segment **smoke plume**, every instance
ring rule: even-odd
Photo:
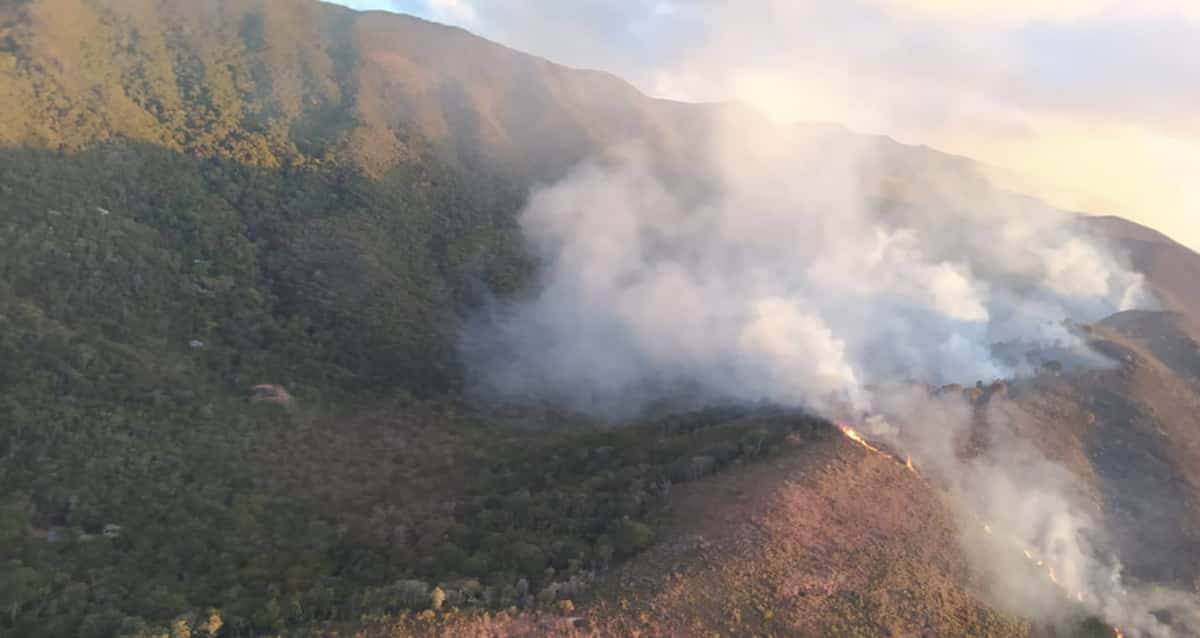
[[[544,266],[537,296],[495,311],[484,335],[472,332],[467,339],[485,385],[509,396],[540,396],[606,415],[630,415],[664,394],[691,389],[707,399],[763,400],[821,410],[834,401],[870,410],[867,386],[900,377],[935,383],[1009,377],[1023,372],[1023,361],[993,355],[993,344],[1020,342],[1029,348],[1073,339],[1062,319],[1095,320],[1146,301],[1140,276],[1127,270],[1105,246],[1079,232],[1073,215],[976,186],[964,193],[953,192],[955,175],[921,187],[931,195],[918,205],[889,194],[877,140],[843,134],[809,135],[765,125],[759,130],[739,119],[739,126],[719,126],[686,178],[660,167],[649,150],[630,145],[576,167],[564,180],[535,192],[521,218],[524,233]]]
[[[783,128],[739,115],[717,123],[686,166],[678,166],[639,144],[627,144],[575,167],[563,180],[534,191],[520,219],[528,243],[542,262],[541,280],[531,297],[495,306],[467,329],[463,348],[483,397],[547,401],[607,418],[635,416],[653,402],[765,401],[826,414],[874,414],[868,434],[911,457],[959,504],[965,547],[998,603],[1031,617],[1053,617],[1063,607],[1044,595],[1049,567],[1058,586],[1088,610],[1130,629],[1166,636],[1168,631],[1148,611],[1151,603],[1122,589],[1119,563],[1104,550],[1105,541],[1070,473],[1049,461],[995,414],[995,437],[986,454],[966,461],[953,448],[971,422],[973,408],[957,396],[940,398],[901,380],[935,384],[1011,378],[1034,372],[1026,353],[1049,347],[1074,351],[1076,364],[1103,365],[1103,358],[1089,351],[1063,320],[1089,321],[1152,302],[1137,276],[1101,241],[1083,232],[1074,215],[995,190],[960,166],[908,166],[922,151],[899,152],[895,143],[812,127]]]

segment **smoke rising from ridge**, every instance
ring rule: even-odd
[[[961,506],[965,547],[998,603],[1031,617],[1054,617],[1062,608],[1044,595],[1046,574],[975,538],[981,520],[999,529],[1017,557],[1026,550],[1057,570],[1055,580],[1095,614],[1154,635],[1171,635],[1151,614],[1149,600],[1122,590],[1119,563],[1103,549],[1105,541],[1071,475],[1005,426],[1003,414],[987,415],[1001,426],[986,455],[965,460],[953,449],[972,419],[971,407],[960,399],[935,398],[897,379],[937,384],[1016,377],[1034,370],[1019,354],[1048,347],[1073,350],[1078,362],[1104,365],[1062,321],[1089,321],[1152,302],[1142,283],[1103,242],[1081,231],[1074,216],[991,188],[961,167],[907,166],[888,160],[897,149],[888,141],[804,128],[786,130],[733,116],[719,123],[689,167],[674,166],[634,143],[577,166],[563,180],[535,191],[520,219],[527,240],[543,265],[537,292],[525,300],[499,305],[468,327],[462,347],[481,395],[491,398],[549,401],[601,416],[627,417],[662,399],[711,401],[765,401],[825,413],[879,414],[872,436],[915,458]],[[1007,344],[1010,355],[998,355],[997,343]]]
[[[1021,361],[1002,360],[991,352],[994,343],[1020,341],[1031,347],[1073,340],[1062,319],[1093,320],[1148,302],[1140,276],[1127,270],[1105,246],[1080,232],[1072,215],[976,186],[969,192],[938,192],[940,184],[921,185],[934,193],[933,205],[906,203],[902,195],[885,191],[890,175],[880,175],[878,141],[850,136],[789,134],[766,126],[760,131],[742,124],[720,126],[694,171],[701,180],[665,176],[648,151],[631,145],[575,168],[564,180],[534,193],[520,221],[545,270],[537,297],[498,310],[492,333],[469,333],[470,352],[490,351],[494,360],[475,360],[484,385],[507,395],[529,394],[560,400],[592,412],[615,415],[636,413],[645,403],[675,388],[696,388],[707,398],[765,400],[814,408],[848,400],[861,409],[871,408],[866,386],[900,377],[938,383],[1010,377],[1025,371]]]
[[[1128,636],[1190,636],[1196,630],[1200,615],[1194,596],[1161,588],[1132,587],[1123,581],[1121,561],[1109,548],[1110,540],[1094,514],[1096,505],[1068,469],[1051,461],[1020,433],[1011,416],[1016,407],[1000,398],[971,406],[956,395],[930,396],[924,389],[908,384],[881,388],[875,393],[879,412],[897,420],[898,426],[878,416],[868,421],[869,432],[892,447],[911,455],[923,476],[950,495],[957,511],[965,548],[975,579],[985,586],[992,603],[1029,618],[1055,619],[1070,616],[1073,604],[1120,626]],[[967,437],[975,419],[985,417],[991,442],[968,459],[954,449],[955,443]],[[1159,620],[1164,610],[1171,621]]]

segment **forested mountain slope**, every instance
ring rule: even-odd
[[[201,3],[99,0],[39,0],[6,4],[0,13],[4,99],[12,110],[0,130],[0,139],[10,143],[72,149],[111,139],[136,139],[200,157],[220,157],[259,167],[353,163],[376,176],[434,147],[459,166],[500,159],[518,164],[511,170],[540,172],[576,159],[621,136],[665,140],[679,130],[679,117],[699,108],[648,100],[623,81],[601,73],[571,70],[496,45],[462,31],[395,14],[364,14],[310,0],[228,0]]]
[[[606,74],[568,69],[440,25],[385,13],[364,14],[308,0],[9,0],[0,3],[0,557],[0,634],[39,636],[157,635],[179,621],[224,636],[246,636],[431,607],[440,590],[444,605],[486,609],[566,597],[611,565],[648,548],[671,511],[670,487],[828,439],[827,424],[791,413],[712,410],[641,420],[622,430],[601,430],[577,417],[539,410],[481,414],[462,400],[464,378],[456,348],[461,323],[487,300],[526,292],[537,280],[515,220],[533,184],[553,179],[574,163],[629,139],[641,140],[677,171],[726,107],[654,101]],[[947,184],[972,192],[987,188],[968,160],[824,127],[799,127],[789,134],[823,148],[871,148],[876,196],[911,203]],[[1177,267],[1145,268],[1170,304],[1196,309]],[[294,399],[287,407],[249,400],[251,385],[283,385]],[[1167,247],[1162,258],[1195,265],[1195,254]]]

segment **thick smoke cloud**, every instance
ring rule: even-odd
[[[498,310],[493,323],[467,340],[482,373],[482,383],[507,395],[541,395],[606,415],[628,415],[668,392],[698,391],[707,399],[762,400],[816,408],[849,401],[862,410],[871,408],[866,386],[900,377],[938,383],[996,379],[1022,373],[1022,362],[992,355],[994,343],[1020,341],[1028,347],[1072,340],[1062,319],[1094,320],[1146,300],[1141,281],[1099,242],[1080,233],[1072,215],[975,186],[970,192],[940,192],[934,183],[928,205],[880,203],[878,186],[887,182],[875,139],[784,134],[766,125],[761,131],[741,122],[719,128],[693,172],[701,179],[666,177],[647,150],[632,146],[581,165],[560,182],[534,193],[521,219],[526,236],[544,265],[542,286],[534,299]]]
[[[1064,467],[1052,462],[1020,434],[1002,400],[993,400],[982,407],[969,405],[957,395],[931,396],[925,389],[908,384],[877,388],[875,396],[878,413],[863,425],[865,431],[891,448],[909,455],[927,481],[948,494],[958,513],[965,549],[977,581],[984,586],[993,603],[1029,618],[1052,619],[1077,614],[1079,610],[1100,616],[1122,628],[1126,636],[1193,636],[1200,621],[1200,610],[1193,596],[1160,588],[1132,587],[1123,582],[1121,562],[1108,548],[1108,539],[1094,516],[1095,508],[1077,481]],[[990,444],[976,454],[964,456],[955,446],[970,436],[969,430],[980,418],[986,419]]]
[[[1170,634],[1148,611],[1152,601],[1123,590],[1119,562],[1104,552],[1105,540],[1072,476],[1007,427],[1003,414],[986,415],[997,424],[987,454],[966,460],[955,449],[976,416],[961,397],[937,398],[909,380],[935,384],[1008,378],[1033,372],[1021,354],[1042,348],[1075,349],[1077,362],[1102,364],[1103,358],[1088,352],[1063,320],[1092,321],[1121,310],[1152,304],[1141,279],[1099,240],[1082,232],[1073,215],[996,191],[959,170],[922,168],[915,174],[885,159],[897,149],[879,140],[805,129],[785,130],[741,118],[721,123],[685,169],[660,162],[651,149],[629,144],[574,168],[563,180],[535,191],[520,219],[529,244],[542,262],[542,281],[530,298],[497,306],[467,329],[463,347],[481,395],[487,399],[548,401],[603,417],[630,417],[659,402],[766,401],[832,415],[873,414],[863,428],[898,452],[911,455],[960,509],[965,546],[996,602],[1028,616],[1051,617],[1064,611],[1060,600],[1046,595],[1047,567],[1055,568],[1056,593],[1070,592],[1085,609],[1152,636]]]

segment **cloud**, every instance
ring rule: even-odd
[[[1141,0],[1137,2],[1126,0],[1059,0],[1052,2],[1037,0],[868,0],[873,4],[902,17],[963,21],[1028,23],[1071,21],[1100,16],[1114,19],[1156,17],[1200,17],[1200,9],[1189,3],[1178,0]]]

